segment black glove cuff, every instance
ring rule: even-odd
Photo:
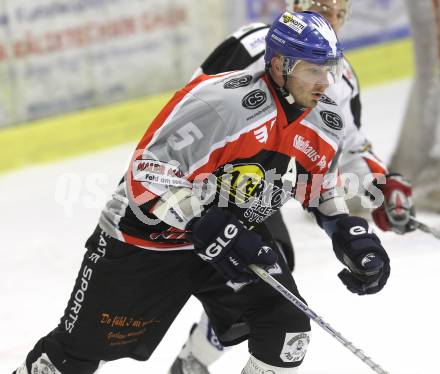
[[[337,257],[342,263],[346,265],[345,256],[349,257],[353,261],[359,260],[369,252],[374,252],[385,253],[378,236],[371,231],[367,222],[364,218],[348,216],[339,220],[337,224],[337,231],[332,236],[333,249]]]
[[[346,242],[350,242],[355,240],[364,239],[372,239],[380,243],[380,240],[374,232],[372,232],[368,223],[366,220],[360,217],[347,216],[340,219],[336,224],[337,230],[334,235],[336,234],[342,238]]]

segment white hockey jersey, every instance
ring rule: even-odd
[[[187,189],[197,196],[198,192],[205,195],[206,182],[211,182],[211,198],[205,199],[203,205],[205,209],[213,205],[226,207],[248,227],[257,227],[278,210],[289,198],[296,198],[307,208],[315,208],[327,216],[335,216],[348,213],[343,197],[338,195],[334,185],[326,184],[324,179],[338,150],[344,131],[342,116],[338,106],[320,102],[314,109],[304,109],[294,105],[286,106],[267,74],[251,74],[245,70],[215,75],[201,75],[175,94],[154,120],[137,146],[128,171],[102,213],[99,224],[106,233],[117,239],[143,248],[162,251],[193,248],[186,237],[184,221],[174,205],[166,210],[174,222],[160,218],[156,209],[159,202],[168,200],[165,195],[173,189],[173,197]],[[330,122],[323,114],[327,113],[336,122]]]
[[[337,166],[340,173],[355,173],[362,182],[366,176],[371,177],[371,173],[388,174],[387,166],[372,152],[372,144],[361,131],[361,105],[358,79],[348,61],[344,59],[343,76],[342,81],[329,87],[321,101],[330,105],[338,105],[342,112],[345,125],[345,130],[343,143]],[[202,73],[209,74],[215,74],[226,71],[246,69],[253,72],[265,70],[264,54],[265,50],[265,38],[270,26],[260,23],[254,23],[242,27],[217,47],[194,74],[193,78]]]

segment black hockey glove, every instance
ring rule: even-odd
[[[338,275],[341,280],[351,292],[361,295],[378,293],[384,286],[390,274],[390,263],[389,258],[380,241],[376,234],[373,233],[365,219],[358,217],[347,216],[339,220],[336,225],[338,229],[332,236],[333,249],[338,259],[348,268],[341,271]]]
[[[195,252],[204,260],[209,262],[225,279],[235,282],[246,282],[258,278],[254,274],[247,270],[247,266],[251,264],[270,266],[275,264],[277,260],[277,255],[273,249],[265,245],[261,237],[257,233],[247,230],[229,211],[216,207],[212,207],[200,218],[196,218],[189,222],[186,228],[189,231],[187,235],[189,239],[194,245]]]

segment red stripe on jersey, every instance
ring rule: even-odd
[[[263,144],[258,141],[254,131],[264,126],[269,127],[276,118],[274,117],[266,122],[262,125],[252,129],[242,134],[235,140],[228,142],[223,146],[214,150],[210,153],[206,162],[201,166],[192,172],[188,179],[192,181],[202,174],[211,174],[221,166],[238,159],[244,159],[249,158],[255,155],[263,149],[273,149],[268,141],[268,144]]]
[[[121,232],[124,242],[140,247],[148,249],[156,249],[160,250],[173,249],[173,250],[180,249],[190,249],[191,244],[188,243],[184,244],[163,243],[141,239],[137,237],[132,236],[125,233]]]
[[[387,174],[387,171],[378,163],[368,158],[364,157],[363,158],[368,166],[368,167],[372,173],[379,174]]]

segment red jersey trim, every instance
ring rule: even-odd
[[[368,158],[364,157],[362,157],[367,164],[371,172],[377,174],[387,174],[387,172],[379,163],[372,160]]]
[[[124,242],[135,246],[150,250],[166,251],[167,250],[186,250],[193,249],[193,244],[181,244],[181,245],[169,243],[163,243],[151,241],[132,236],[125,233],[121,232],[122,238]]]

